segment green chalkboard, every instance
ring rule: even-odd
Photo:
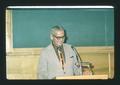
[[[71,44],[74,46],[113,46],[114,44],[114,9],[112,8],[89,8],[79,8],[75,9],[71,8],[67,9],[63,8],[59,9],[52,8],[44,9],[41,8],[37,9],[12,9],[12,14],[13,32],[13,47],[16,48],[34,48],[45,47],[51,43],[49,36],[50,28],[56,25],[62,25],[65,29],[67,34],[68,40],[67,38],[67,43]]]

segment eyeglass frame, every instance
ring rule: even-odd
[[[57,39],[63,39],[64,41],[65,37],[66,36],[59,37],[55,35],[52,35]]]

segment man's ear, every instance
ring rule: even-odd
[[[50,34],[50,39],[53,40],[53,36],[54,35]]]

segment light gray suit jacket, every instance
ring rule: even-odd
[[[78,63],[76,58],[76,54],[75,53],[71,47],[71,45],[65,44],[63,44],[64,51],[65,53],[66,63],[63,71],[61,64],[62,63],[60,63],[58,58],[55,52],[54,48],[52,44],[50,44],[50,45],[42,50],[39,61],[38,70],[38,79],[52,79],[58,76],[66,76],[81,75],[82,73],[81,65],[79,68],[74,64]]]

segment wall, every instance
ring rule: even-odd
[[[7,78],[10,79],[37,79],[37,72],[38,62],[38,58],[40,58],[40,50],[42,49],[15,49],[14,52],[10,53],[12,52],[7,53],[6,59],[7,63]],[[103,75],[105,74],[109,76],[109,78],[113,78],[114,76],[114,47],[77,47],[77,50],[81,56],[81,57],[84,62],[88,62],[92,63],[94,67],[93,70],[95,75]]]

